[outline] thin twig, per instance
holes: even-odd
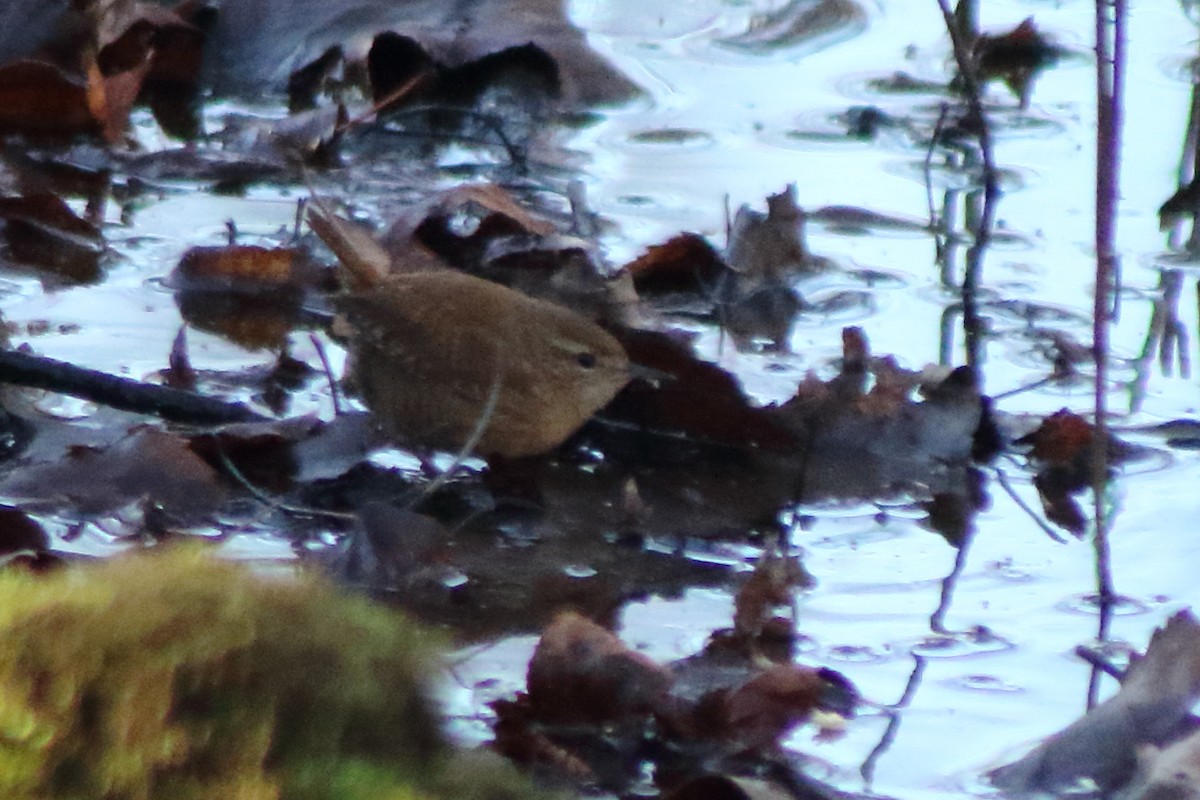
[[[450,465],[428,484],[424,485],[417,494],[406,503],[406,508],[411,508],[425,498],[433,494],[449,482],[458,469],[475,449],[492,420],[502,386],[502,377],[497,370],[484,406],[469,437],[455,456]]]
[[[317,337],[315,333],[309,333],[309,339],[316,352],[323,369],[330,391],[333,409],[336,416],[341,416],[345,413],[340,401],[340,392],[326,351],[322,343]]]
[[[380,100],[375,102],[368,110],[336,126],[334,134],[339,135],[371,118],[412,91],[432,74],[427,70],[423,70],[415,75],[406,82]]]
[[[288,504],[269,494],[264,490],[252,483],[233,462],[227,454],[218,439],[214,439],[215,451],[222,465],[230,476],[260,502],[269,507],[288,513],[302,516],[321,517],[353,522],[358,519],[358,515],[350,512],[343,512],[299,506]]]
[[[1025,512],[1045,534],[1057,543],[1064,544],[1068,541],[1051,528],[1049,524],[1040,517],[1016,492],[1003,471],[997,467],[994,471],[1000,485],[1021,510]]]
[[[1094,391],[1096,445],[1092,450],[1092,481],[1094,508],[1097,587],[1102,609],[1099,639],[1107,636],[1109,618],[1102,610],[1115,595],[1111,577],[1108,542],[1109,524],[1107,506],[1108,493],[1107,444],[1108,439],[1107,384],[1110,325],[1114,279],[1117,267],[1116,230],[1119,199],[1120,140],[1122,121],[1121,108],[1124,76],[1125,0],[1096,0],[1097,100],[1097,138],[1095,239],[1096,267],[1093,313],[1093,343],[1096,369]]]
[[[948,233],[944,220],[939,220],[936,209],[932,181],[932,164],[933,156],[942,133],[949,109],[948,104],[942,103],[926,152],[923,165],[930,230],[938,239],[938,250],[939,256],[942,248],[941,236]]]

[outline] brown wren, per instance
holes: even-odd
[[[341,317],[350,334],[350,379],[384,430],[403,444],[423,448],[458,451],[478,437],[472,449],[480,455],[512,459],[543,454],[556,448],[614,396],[630,379],[630,362],[621,344],[599,326],[572,311],[464,273],[449,270],[388,275],[339,299]]]

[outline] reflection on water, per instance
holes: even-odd
[[[1094,74],[1078,52],[1041,77],[1025,110],[998,85],[987,89],[1003,196],[997,211],[997,236],[1023,243],[1019,255],[998,246],[974,276],[966,253],[983,204],[969,149],[928,154],[925,145],[937,123],[948,57],[936,13],[898,12],[893,5],[850,39],[792,59],[732,64],[704,59],[702,46],[640,59],[626,30],[616,51],[631,73],[653,72],[670,91],[655,118],[674,127],[707,131],[722,143],[714,150],[640,155],[631,151],[593,150],[589,176],[596,206],[608,209],[607,187],[615,180],[623,193],[695,197],[688,227],[721,241],[720,195],[750,203],[796,180],[804,209],[839,206],[939,223],[924,249],[907,246],[873,225],[809,224],[809,245],[824,257],[906,276],[901,301],[872,305],[862,324],[876,349],[897,352],[910,365],[976,363],[989,390],[1008,390],[1071,367],[1056,380],[1001,400],[1002,414],[1047,414],[1065,405],[1087,412],[1091,330]],[[840,744],[809,745],[821,759],[862,773],[861,789],[896,795],[958,794],[944,779],[955,771],[963,775],[1077,716],[1088,691],[1088,671],[1069,651],[1096,633],[1091,546],[1048,537],[1003,491],[974,517],[973,532],[957,550],[895,517],[873,530],[836,508],[804,508],[810,524],[793,535],[818,583],[801,601],[800,625],[875,702],[892,703],[881,740],[852,735]],[[1119,241],[1126,265],[1119,319],[1113,329],[1110,405],[1132,425],[1194,417],[1200,400],[1191,370],[1196,344],[1197,306],[1195,268],[1172,262],[1188,245],[1188,232],[1159,235],[1156,209],[1173,191],[1178,147],[1192,103],[1190,67],[1163,72],[1162,64],[1191,64],[1196,31],[1173,3],[1135,10],[1129,51],[1137,95],[1128,99]],[[1187,452],[1148,471],[1128,470],[1116,481],[1122,510],[1114,525],[1113,564],[1119,593],[1111,634],[1140,647],[1168,611],[1200,598],[1179,574],[1152,566],[1192,551],[1185,532],[1200,503],[1187,487],[1200,470]],[[983,5],[983,29],[1008,31],[1029,14],[1061,41],[1083,44],[1092,38],[1090,6],[1016,1]],[[647,224],[630,209],[617,211],[623,227],[610,238],[616,252],[666,237],[669,225]],[[940,661],[932,680],[925,660],[974,630],[986,630],[1005,647],[974,649],[970,662]],[[802,314],[792,335],[792,350],[802,354],[836,341],[838,324],[810,324]],[[879,576],[880,585],[908,584],[915,597],[884,612],[861,576]],[[579,139],[581,146],[642,123],[619,113]],[[877,656],[884,645],[914,653],[906,671]],[[1036,510],[1036,493],[1017,475],[1011,490]],[[654,617],[669,640],[675,611],[659,606]],[[963,308],[963,278],[975,283],[975,308]],[[955,688],[973,690],[978,699],[963,704]],[[945,725],[973,735],[948,741]],[[941,581],[928,581],[931,563],[940,565]]]

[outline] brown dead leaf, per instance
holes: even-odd
[[[98,124],[102,138],[110,145],[117,145],[122,142],[131,111],[141,90],[142,84],[151,67],[148,51],[146,57],[133,68],[105,76],[96,65],[89,65],[87,99],[89,111]]]
[[[820,669],[788,664],[768,668],[726,695],[722,702],[725,729],[716,734],[732,741],[743,749],[757,749],[775,744],[792,728],[805,721],[817,708],[830,708],[846,716],[851,715],[857,702],[857,695],[852,685],[838,673],[824,668]]]
[[[1038,460],[1059,465],[1069,465],[1090,451],[1094,434],[1092,424],[1065,408],[1056,412],[1044,420],[1037,430],[1021,439],[1016,443],[1032,445],[1031,455]]]
[[[780,283],[790,276],[810,271],[814,263],[810,257],[804,239],[805,214],[798,204],[796,184],[789,184],[782,193],[767,197],[768,212],[766,216],[743,204],[735,216],[726,253],[725,261],[748,285],[740,287],[744,295],[751,285],[756,286],[764,282]]]
[[[297,466],[292,448],[313,435],[322,428],[322,423],[314,417],[296,417],[257,423],[242,423],[227,425],[217,430],[194,434],[186,439],[191,451],[218,472],[227,473],[229,462],[254,486],[273,492],[282,492],[290,489]]]
[[[193,288],[198,285],[235,286],[239,285],[262,286],[297,285],[307,275],[297,251],[292,248],[268,248],[251,245],[230,245],[214,247],[193,247],[185,252],[176,268],[180,288]]]
[[[537,719],[543,722],[601,724],[607,722],[621,722],[650,713],[660,704],[672,682],[671,672],[645,656],[630,649],[611,632],[572,611],[559,615],[545,630],[530,662],[527,675],[528,700]]]
[[[1015,28],[1005,33],[980,35],[975,42],[972,55],[980,75],[986,79],[1001,79],[1021,101],[1023,107],[1029,103],[1033,82],[1042,71],[1058,62],[1066,52],[1041,32],[1032,17],[1028,17]]]
[[[578,784],[593,784],[596,780],[596,774],[586,761],[566,747],[558,744],[546,733],[537,729],[538,722],[525,697],[516,701],[500,700],[491,703],[497,719],[493,729],[494,741],[492,745],[503,756],[527,768],[539,768],[548,770],[557,777]]]
[[[104,252],[104,241],[99,229],[91,223],[77,216],[65,202],[55,195],[42,193],[16,197],[0,198],[0,218],[4,221],[3,236],[12,257],[15,261],[48,271],[73,283],[90,283],[100,278],[100,259]]]
[[[719,367],[698,358],[688,343],[668,334],[648,331],[627,330],[614,333],[625,347],[633,363],[662,373],[663,378],[654,385],[635,381],[601,412],[601,418],[653,433],[681,436],[693,441],[740,447],[761,447],[778,451],[793,451],[798,441],[791,432],[774,420],[771,412],[750,403],[736,379]]]
[[[742,586],[735,597],[734,631],[736,635],[752,639],[760,637],[773,618],[775,609],[780,606],[794,604],[796,590],[812,585],[813,580],[797,556],[766,554],[758,561],[750,578]],[[794,631],[795,620],[791,619],[791,627]]]
[[[624,270],[632,276],[636,289],[643,294],[674,292],[709,293],[713,291],[725,267],[718,253],[704,237],[693,233],[682,233],[662,244],[649,246],[644,253],[624,266]]]
[[[191,326],[219,334],[248,349],[280,349],[286,342],[288,334],[305,320],[304,299],[308,291],[325,291],[332,288],[329,272],[295,248],[285,247],[269,248],[250,245],[228,245],[216,247],[194,247],[185,252],[165,283],[177,291],[176,299],[183,317]]]
[[[85,79],[68,76],[61,68],[47,62],[22,60],[0,66],[0,132],[33,136],[69,137],[99,133],[99,127],[89,105],[89,87]]]
[[[407,272],[451,266],[470,271],[478,268],[488,247],[498,238],[515,236],[534,237],[549,236],[556,231],[553,223],[528,211],[507,192],[494,184],[468,184],[458,186],[427,200],[396,221],[382,238],[382,243],[397,271]]]
[[[225,498],[226,491],[215,471],[191,451],[186,440],[173,434],[150,428],[139,428],[117,443],[102,449],[87,447],[69,449],[60,461],[33,465],[5,476],[0,482],[0,491],[7,495],[69,504],[82,514],[98,514],[112,511],[133,502],[147,501],[172,518],[195,519],[216,509]]]
[[[1147,744],[1162,745],[1177,736],[1194,703],[1200,698],[1200,625],[1190,611],[1180,611],[1154,633],[1143,657],[1130,663],[1119,692],[1064,729],[1050,737],[1022,759],[988,773],[992,784],[1009,793],[1054,792],[1067,788],[1081,778],[1093,779],[1104,790],[1112,790],[1129,780],[1136,769],[1138,747]]]

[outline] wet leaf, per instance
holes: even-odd
[[[132,502],[147,502],[172,518],[196,519],[216,509],[224,500],[226,491],[216,472],[190,449],[185,439],[159,430],[142,427],[115,444],[104,448],[70,448],[55,462],[29,465],[0,479],[0,491],[7,495],[42,500],[64,505],[84,514],[99,514],[115,510]]]
[[[407,272],[449,266],[472,271],[478,269],[488,248],[499,238],[549,236],[556,231],[554,223],[527,210],[505,190],[493,184],[466,184],[441,193],[416,206],[394,223],[381,241],[397,271]]]
[[[777,283],[789,276],[802,273],[810,269],[813,263],[804,240],[805,212],[798,206],[796,184],[789,184],[783,192],[767,197],[768,213],[764,215],[747,205],[740,207],[734,218],[725,260],[729,267],[754,286],[768,281]]]
[[[684,437],[691,441],[743,447],[754,446],[783,451],[794,448],[798,440],[786,427],[777,422],[769,411],[751,404],[736,380],[726,371],[697,357],[688,342],[664,333],[630,330],[617,333],[633,363],[660,372],[663,378],[652,383],[635,381],[601,412],[601,418],[655,434]]]
[[[701,294],[708,294],[714,291],[718,280],[726,268],[718,253],[704,237],[693,233],[682,233],[662,244],[649,246],[643,254],[623,267],[633,278],[634,285],[639,292],[650,295],[665,292],[685,292]]]
[[[841,675],[831,670],[785,664],[768,668],[728,694],[722,701],[725,729],[715,734],[732,740],[740,748],[755,749],[775,744],[793,727],[807,720],[814,711],[820,708],[832,709],[843,715],[852,715],[858,697],[852,685]]]
[[[1023,108],[1029,104],[1033,82],[1041,71],[1056,64],[1067,52],[1041,32],[1032,17],[1028,17],[1012,30],[1001,34],[984,34],[976,40],[973,50],[973,55],[980,75],[986,79],[1001,79],[1021,101]]]
[[[0,219],[4,220],[3,237],[14,260],[52,273],[72,283],[92,283],[100,277],[100,259],[104,252],[104,241],[98,227],[77,216],[63,200],[52,194],[35,194],[18,197],[0,198]]]
[[[866,28],[867,18],[865,9],[855,0],[793,0],[770,12],[752,17],[746,32],[716,40],[718,44],[724,47],[756,55],[770,55],[781,51],[786,52],[799,48],[818,49],[862,32]]]
[[[257,289],[267,287],[310,285],[319,274],[294,248],[269,248],[252,245],[230,245],[215,247],[192,247],[183,254],[173,275],[172,283],[182,290],[241,288]]]
[[[613,634],[595,623],[573,612],[565,612],[557,617],[544,632],[530,662],[527,675],[527,691],[530,705],[537,719],[542,722],[600,724],[607,722],[623,722],[652,712],[662,701],[673,680],[670,671],[645,656],[630,649]]]
[[[1032,445],[1031,455],[1036,459],[1061,466],[1069,465],[1090,452],[1094,434],[1092,425],[1088,421],[1064,408],[1044,420],[1037,430],[1021,439],[1016,443]]]
[[[0,129],[7,133],[72,135],[93,131],[95,122],[87,107],[87,88],[84,82],[68,78],[58,67],[45,62],[27,60],[8,63],[0,67]]]
[[[775,609],[786,604],[794,608],[796,591],[814,584],[813,578],[804,568],[799,558],[768,554],[759,559],[751,576],[740,588],[735,598],[734,631],[736,635],[749,639],[755,639],[771,628]],[[794,634],[795,619],[791,619],[789,626]]]
[[[316,434],[323,426],[316,417],[296,417],[259,423],[241,423],[224,426],[216,430],[190,435],[187,440],[193,453],[218,472],[229,473],[228,464],[232,464],[240,474],[254,486],[272,492],[282,492],[291,487],[296,468],[296,462],[292,452],[294,446]]]
[[[1162,745],[1177,736],[1194,703],[1200,698],[1200,625],[1189,610],[1173,615],[1164,626],[1154,632],[1144,656],[1130,663],[1119,692],[1061,731],[1053,735],[1020,760],[988,773],[993,784],[1011,794],[1023,794],[1036,791],[1056,792],[1073,784],[1080,778],[1089,778],[1108,791],[1130,780],[1137,765],[1137,747],[1146,744]]]
[[[165,283],[178,292],[176,298],[185,321],[194,327],[216,333],[248,349],[281,349],[286,343],[288,334],[300,325],[311,321],[311,315],[303,308],[307,292],[324,292],[332,287],[331,273],[294,248],[282,247],[272,248],[250,245],[229,245],[217,247],[193,247],[184,253],[175,269]]]

